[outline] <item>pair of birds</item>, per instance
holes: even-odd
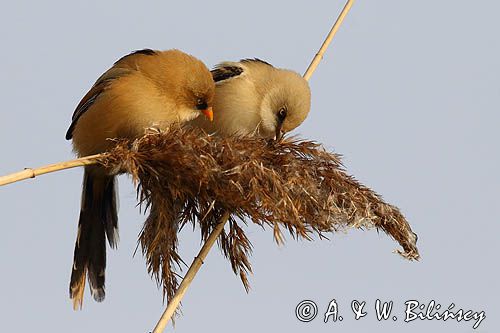
[[[266,138],[277,138],[301,124],[310,110],[310,90],[306,80],[293,71],[276,68],[266,62],[256,59],[220,63],[210,72],[202,62],[194,57],[178,50],[158,51],[145,49],[124,56],[99,78],[78,105],[73,115],[71,124],[65,138],[72,139],[75,152],[80,156],[102,153],[113,147],[113,138],[135,139],[142,136],[151,128],[164,130],[174,123],[186,123],[203,128],[207,133],[218,135],[251,135]],[[81,308],[87,275],[92,295],[96,301],[103,301],[105,294],[106,238],[112,248],[116,247],[118,238],[118,224],[115,186],[117,177],[101,166],[86,166],[84,173],[82,199],[70,286],[70,295],[75,309]]]

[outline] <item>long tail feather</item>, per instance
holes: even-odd
[[[97,173],[90,169],[86,169],[84,175],[82,199],[77,238],[74,253],[74,259],[69,290],[70,297],[73,301],[73,307],[76,311],[82,307],[86,276],[88,276],[89,285],[93,298],[99,302],[105,299],[106,240],[107,239],[112,248],[116,247],[118,238],[117,210],[115,185],[116,181],[115,176],[108,176]]]

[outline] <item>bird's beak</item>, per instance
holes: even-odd
[[[282,126],[277,126],[276,129],[274,140],[276,141],[280,141],[284,134],[284,132],[282,130]]]
[[[201,111],[212,123],[213,119],[213,112],[212,107],[209,107],[206,109],[201,110]]]

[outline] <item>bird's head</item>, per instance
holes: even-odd
[[[179,103],[181,108],[189,119],[183,119],[184,121],[193,119],[203,114],[211,121],[213,121],[213,113],[212,108],[215,90],[215,84],[209,71],[203,63],[199,62],[191,64],[189,71],[186,72],[184,78],[184,83],[179,87],[182,87],[178,93],[179,95]]]
[[[285,133],[294,129],[300,125],[305,119],[310,111],[311,97],[310,89],[307,81],[296,72],[281,69],[279,74],[274,77],[269,77],[269,81],[267,87],[264,91],[260,109],[261,122],[259,128],[260,135],[265,137],[278,139]]]
[[[155,57],[147,57],[148,62],[143,62],[134,66],[140,68],[143,74],[153,80],[161,89],[161,93],[169,97],[169,101],[173,101],[178,114],[178,118],[181,123],[194,119],[203,114],[212,121],[213,117],[212,108],[215,90],[215,85],[210,72],[203,62],[188,54],[176,49],[155,53]]]

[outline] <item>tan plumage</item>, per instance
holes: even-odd
[[[201,119],[197,119],[192,122],[195,126],[200,126],[210,133],[217,133],[221,135],[237,134],[242,135],[255,135],[267,138],[279,136],[284,132],[289,132],[301,124],[309,114],[311,96],[309,86],[306,80],[297,73],[290,70],[277,68],[259,59],[248,59],[238,62],[224,62],[216,66],[212,72],[216,85],[214,104],[215,114],[213,124]]]
[[[107,151],[114,145],[113,138],[124,138],[133,139],[143,136],[148,128],[156,128],[163,130],[172,124],[190,121],[203,113],[209,118],[214,117],[211,110],[215,86],[211,74],[204,64],[195,58],[178,50],[156,51],[146,49],[132,53],[120,59],[98,79],[76,108],[66,138],[72,139],[75,152],[80,156],[90,155]],[[111,247],[115,247],[117,242],[117,216],[115,187],[116,183],[114,172],[100,167],[92,166],[85,168],[80,216],[70,286],[70,294],[75,309],[82,307],[86,274],[94,300],[103,301],[105,294],[104,289],[106,258],[106,237]]]

